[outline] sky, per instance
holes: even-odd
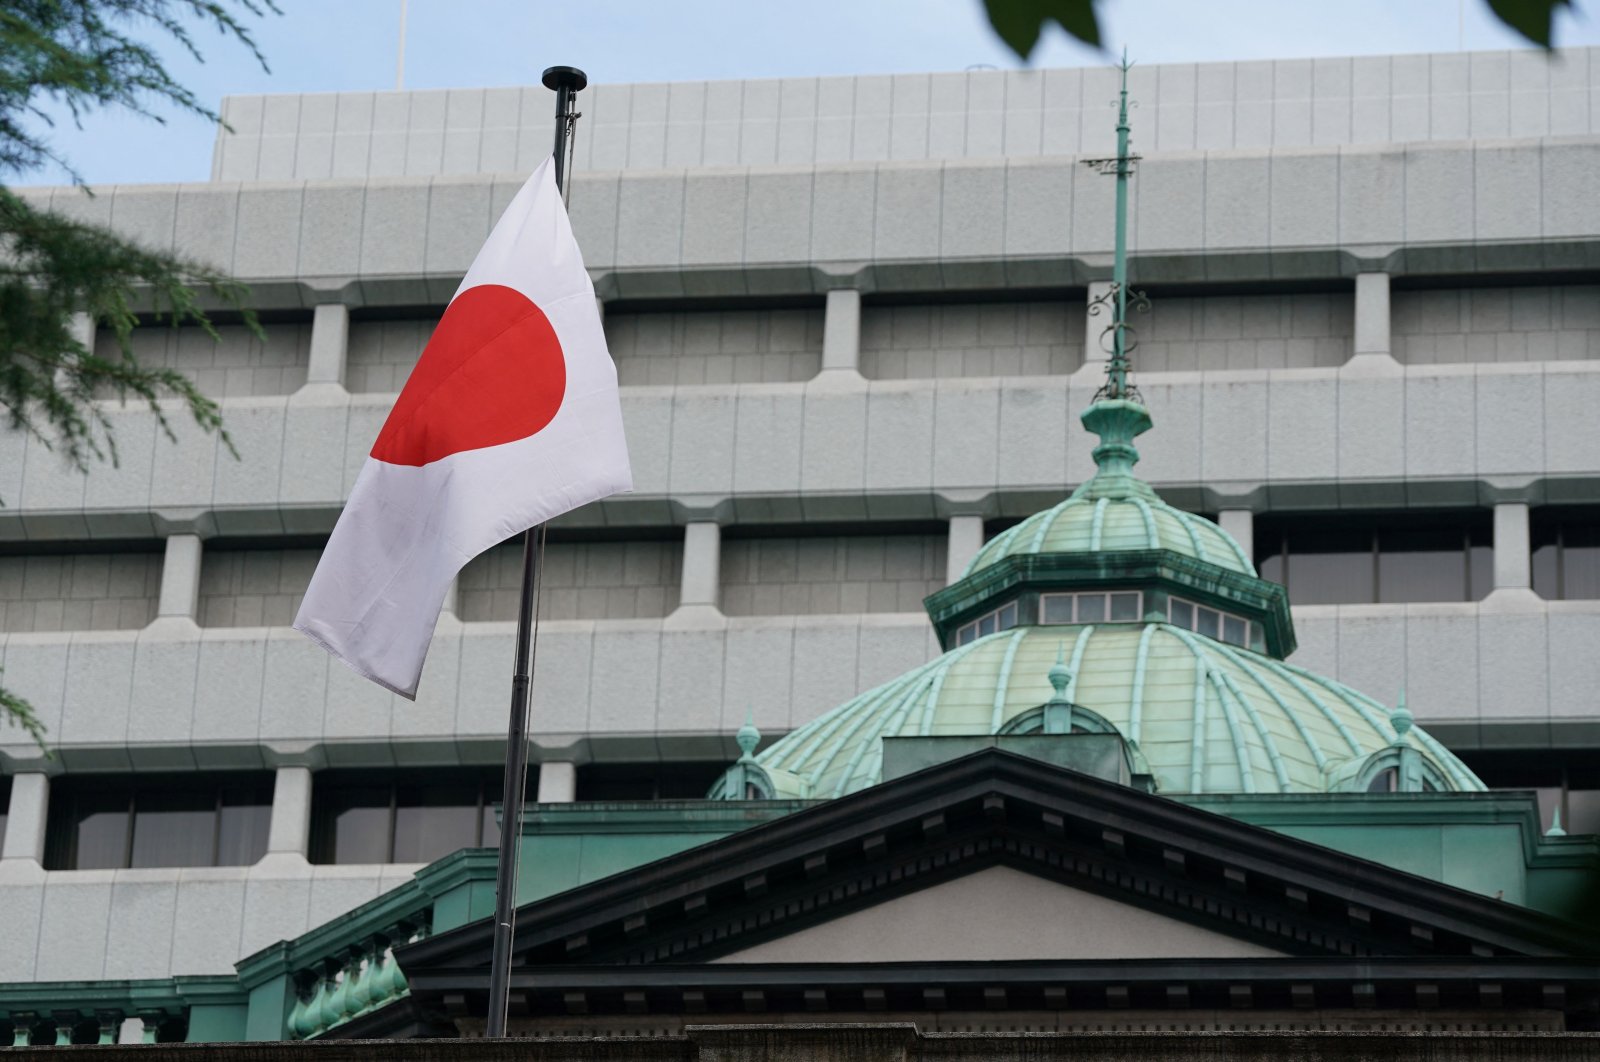
[[[544,67],[563,63],[585,69],[593,83],[931,72],[1024,65],[993,36],[979,0],[408,0],[404,86],[409,89],[534,85]],[[1050,30],[1028,65],[1055,67],[1099,65],[1124,46],[1138,63],[1193,62],[1497,49],[1529,47],[1492,18],[1484,0],[1099,0],[1097,8],[1109,50],[1103,53]],[[277,0],[283,13],[254,22],[256,36],[271,68],[265,71],[243,48],[203,31],[197,38],[206,61],[197,64],[176,48],[162,48],[169,70],[212,108],[229,94],[385,90],[395,88],[401,0]],[[207,180],[215,128],[204,119],[168,110],[165,125],[119,111],[90,115],[80,128],[59,119],[50,139],[91,185]],[[1560,46],[1600,45],[1600,0],[1575,0],[1581,10],[1559,15],[1555,37]],[[14,183],[61,183],[66,174],[57,170],[32,173]]]

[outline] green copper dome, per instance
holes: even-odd
[[[782,738],[757,757],[778,797],[833,798],[880,782],[884,737],[992,734],[1026,731],[1025,721],[1052,697],[1051,669],[1064,646],[1068,681],[1065,695],[1095,729],[1113,729],[1129,742],[1139,770],[1152,774],[1159,794],[1242,793],[1317,793],[1368,789],[1389,752],[1405,751],[1421,759],[1425,787],[1443,790],[1482,790],[1482,783],[1457,758],[1403,717],[1391,723],[1389,710],[1368,696],[1304,669],[1164,623],[1023,627],[983,637],[856,698]]]
[[[1114,731],[1125,740],[1134,770],[1166,795],[1481,790],[1484,786],[1464,764],[1415,725],[1403,705],[1393,713],[1367,695],[1283,661],[1294,641],[1283,587],[1261,580],[1238,545],[1215,525],[1167,506],[1131,470],[1138,457],[1131,440],[1151,425],[1147,410],[1128,396],[1098,400],[1081,418],[1102,440],[1093,452],[1099,471],[1063,503],[1029,519],[985,547],[963,578],[926,600],[949,651],[932,662],[846,702],[737,766],[738,786],[719,784],[713,796],[753,788],[774,798],[834,798],[881,782],[885,738]]]
[[[1138,456],[1131,439],[1151,427],[1148,415],[1136,402],[1124,401],[1098,402],[1083,415],[1084,424],[1107,440],[1095,449],[1098,472],[1065,500],[1050,509],[1032,515],[982,547],[964,573],[969,576],[1013,556],[1024,555],[1136,550],[1165,550],[1255,577],[1254,565],[1241,546],[1215,523],[1167,505],[1151,487],[1131,473]]]

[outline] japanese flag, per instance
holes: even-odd
[[[361,674],[409,700],[414,696],[444,596],[457,573],[472,557],[520,532],[591,501],[632,488],[614,364],[609,356],[594,293],[554,180],[552,160],[546,160],[514,197],[484,244],[451,301],[377,437],[309,585],[293,626]]]

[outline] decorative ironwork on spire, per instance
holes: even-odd
[[[1108,291],[1090,303],[1088,313],[1093,316],[1109,309],[1113,320],[1101,334],[1101,343],[1108,356],[1105,382],[1096,394],[1097,399],[1140,401],[1140,396],[1129,379],[1130,365],[1129,356],[1137,344],[1135,331],[1126,321],[1130,304],[1136,312],[1149,312],[1149,298],[1141,291],[1129,291],[1127,274],[1127,219],[1128,183],[1141,156],[1130,154],[1130,105],[1127,89],[1127,76],[1132,64],[1124,51],[1120,65],[1121,80],[1118,100],[1117,155],[1113,158],[1084,160],[1085,164],[1105,175],[1114,175],[1116,180],[1114,264],[1113,281]]]

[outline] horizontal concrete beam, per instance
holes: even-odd
[[[278,941],[294,938],[410,880],[417,867],[409,864],[313,866],[302,861],[292,870],[281,861],[254,867],[174,868],[46,872],[28,879],[0,877],[0,906],[9,945],[0,950],[0,982],[59,982],[159,978],[175,975],[233,974],[236,961]]]
[[[1110,273],[1113,182],[1066,155],[1038,158],[833,164],[739,169],[576,172],[569,207],[587,265],[607,299],[819,293],[838,286],[841,272],[865,292],[1076,285]],[[1129,232],[1134,272],[1142,284],[1348,277],[1366,271],[1446,274],[1594,268],[1600,260],[1600,141],[1570,139],[1164,153],[1143,160],[1133,187]],[[258,304],[306,306],[327,301],[330,286],[351,304],[443,305],[522,178],[503,174],[338,181],[116,187],[90,199],[74,188],[32,189],[28,194],[55,209],[221,266],[252,285]]]
[[[406,702],[359,677],[290,628],[198,628],[187,637],[165,630],[5,635],[0,661],[7,688],[32,701],[59,761],[48,764],[20,732],[0,730],[0,762],[54,770],[243,769],[281,764],[372,765],[502,763],[515,624],[448,622],[434,638],[416,703]],[[918,613],[661,621],[545,621],[541,625],[531,714],[536,759],[586,760],[734,759],[739,753],[732,737],[750,712],[765,733],[779,734],[935,656],[939,649],[927,619]]]
[[[1052,503],[1092,472],[1092,439],[1076,422],[1100,382],[1092,371],[1069,376],[626,389],[622,399],[637,491],[569,516],[564,526],[668,526],[715,514],[723,522],[942,518],[983,504],[991,513],[1025,514]],[[1507,501],[1600,501],[1600,432],[1581,430],[1600,406],[1600,361],[1404,367],[1380,374],[1323,369],[1145,373],[1139,382],[1157,428],[1140,440],[1141,472],[1175,504],[1200,510],[1473,505]],[[0,541],[151,537],[195,527],[205,534],[255,535],[325,533],[331,527],[392,401],[388,396],[349,397],[310,406],[282,398],[226,400],[223,407],[239,459],[179,417],[172,420],[179,442],[165,440],[147,410],[112,411],[122,453],[121,465],[75,474],[56,454],[17,433],[0,433]]]
[[[8,686],[33,701],[66,770],[241,768],[288,762],[340,765],[495,763],[501,759],[513,625],[475,622],[443,629],[434,641],[416,704],[404,702],[356,676],[290,629],[213,629],[186,639],[127,632],[10,635],[1,660]],[[937,655],[938,649],[925,616],[890,615],[736,618],[699,628],[666,621],[544,622],[533,700],[535,758],[556,760],[717,758],[737,755],[730,738],[749,712],[768,735],[785,732]],[[1292,662],[1345,682],[1387,704],[1403,689],[1420,722],[1488,730],[1511,727],[1526,740],[1588,728],[1590,744],[1600,740],[1591,700],[1600,683],[1600,602],[1519,601],[1508,609],[1494,603],[1305,607],[1294,612],[1301,647]],[[0,752],[14,766],[41,766],[39,750],[12,737]]]
[[[1104,102],[1116,96],[1118,73],[1112,66],[976,71],[888,75],[592,85],[578,97],[583,114],[574,142],[574,170],[762,166],[828,161],[869,161],[1115,153],[1115,132]],[[1600,88],[1600,48],[1566,48],[1555,54],[1526,50],[1181,64],[1138,64],[1128,74],[1129,93],[1140,104],[1134,124],[1139,150],[1145,157],[1177,150],[1574,135],[1600,132],[1600,116],[1589,104],[1590,89]],[[527,171],[549,155],[553,113],[547,89],[529,87],[232,96],[224,99],[212,177],[229,181]]]

